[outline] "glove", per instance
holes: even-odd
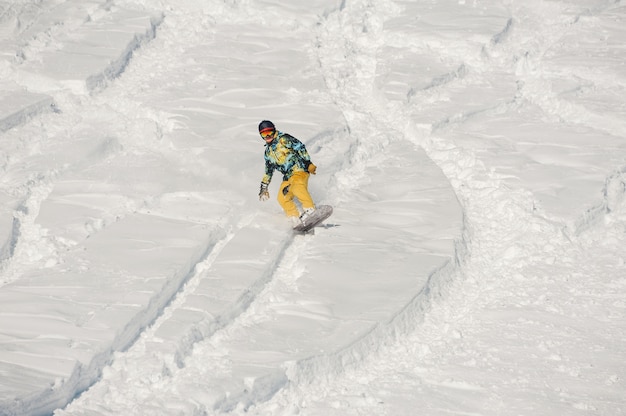
[[[315,175],[316,173],[316,165],[315,165],[312,163],[311,162],[308,166],[307,171],[311,174]]]
[[[268,200],[270,196],[268,190],[268,184],[263,182],[261,182],[259,194],[259,199],[260,201],[264,201]]]

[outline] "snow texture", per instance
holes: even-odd
[[[37,2],[0,2],[0,263],[0,415],[208,415],[224,413],[270,415],[555,415],[626,415],[625,383],[626,291],[626,107],[623,99],[626,86],[626,8],[620,1],[336,0],[291,1],[193,0],[44,0]],[[255,127],[264,118],[305,142],[319,173],[309,180],[315,203],[333,205],[334,214],[312,233],[295,236],[276,201],[257,202],[258,184],[263,173],[262,144]],[[278,179],[269,186],[275,197]]]

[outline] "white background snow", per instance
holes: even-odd
[[[626,415],[626,74],[626,6],[619,0],[413,0],[204,0],[45,0],[0,2],[0,415],[210,415],[223,413],[265,415]],[[319,173],[309,181],[315,202],[335,206],[334,215],[311,235],[293,235],[275,199],[261,204],[256,197],[263,172],[263,146],[255,128],[265,118],[305,142]],[[277,173],[269,190],[274,198],[280,178]]]

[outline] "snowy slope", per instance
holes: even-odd
[[[360,145],[357,137],[348,132],[340,112],[323,92],[323,79],[313,71],[306,86],[299,78],[293,84],[304,105],[293,105],[294,116],[310,106],[305,125],[318,120],[307,143],[319,164],[330,167],[319,178],[328,183],[326,196],[337,201],[358,190],[351,205],[338,206],[330,241],[293,236],[274,205],[265,211],[242,209],[245,202],[254,201],[259,179],[259,142],[252,145],[255,163],[236,160],[241,153],[221,143],[237,120],[247,129],[254,128],[263,114],[276,112],[289,121],[289,111],[261,106],[252,121],[249,109],[238,115],[238,106],[255,107],[251,96],[279,91],[284,82],[272,73],[288,68],[295,73],[316,62],[300,52],[311,44],[310,33],[301,28],[302,46],[294,39],[275,49],[251,40],[260,28],[236,29],[230,23],[209,42],[205,40],[204,22],[186,14],[163,22],[162,35],[144,47],[135,67],[128,67],[131,52],[140,46],[143,31],[153,38],[160,20],[141,18],[141,12],[105,6],[71,32],[57,32],[55,46],[39,51],[41,59],[21,62],[15,70],[28,85],[47,85],[58,103],[59,125],[68,117],[85,118],[65,128],[79,133],[44,147],[53,160],[26,203],[30,209],[19,221],[14,254],[8,257],[3,299],[7,346],[6,410],[10,413],[45,414],[94,383],[114,352],[125,350],[150,322],[161,316],[143,341],[149,345],[147,354],[159,357],[153,370],[143,364],[142,372],[162,373],[164,365],[172,378],[188,378],[185,359],[204,341],[264,303],[267,292],[280,283],[284,268],[292,263],[299,283],[290,289],[291,302],[263,314],[278,314],[245,335],[246,342],[229,353],[230,371],[225,380],[215,375],[203,385],[213,391],[206,406],[227,409],[265,399],[301,373],[312,376],[307,368],[327,360],[344,361],[367,353],[385,333],[397,331],[423,302],[422,287],[455,253],[454,241],[460,237],[461,213],[456,198],[440,170],[413,143],[401,141],[384,154]],[[176,42],[179,48],[226,61],[206,77],[206,63],[173,58],[163,61],[163,43]],[[251,52],[259,65],[268,69],[266,85],[259,89],[260,77],[230,85],[233,74],[241,80],[251,64]],[[232,40],[236,32],[241,60],[233,52],[223,57],[210,52]],[[364,161],[373,157],[366,165],[374,172],[382,163],[391,165],[373,181],[363,175]],[[279,336],[286,328],[310,326],[310,332]],[[146,78],[147,68],[154,68],[153,59],[169,63]],[[21,247],[28,243],[27,231],[39,247],[34,253]],[[382,229],[376,241],[368,241],[371,227]],[[355,296],[346,297],[346,289],[362,285]],[[382,272],[394,274],[392,282],[379,279]],[[339,183],[336,176],[353,175],[349,182]],[[175,29],[185,26],[189,29],[188,38]],[[75,107],[66,104],[76,97],[83,101]],[[43,154],[32,157],[42,169]],[[179,91],[190,79],[197,84]],[[411,239],[413,243],[405,248],[399,241]],[[87,50],[94,50],[95,59],[88,59]],[[242,137],[255,135],[238,128]],[[393,229],[402,224],[403,236]],[[115,81],[122,69],[126,76]]]
[[[0,414],[51,414],[67,415],[252,413],[257,414],[624,414],[624,247],[625,227],[624,24],[625,9],[619,2],[383,1],[229,1],[85,2],[65,1],[0,5],[2,30],[0,125],[3,168],[2,283],[0,290]],[[254,130],[264,117],[305,141],[319,170],[310,185],[317,202],[335,205],[335,215],[313,235],[293,237],[275,201],[262,204],[255,199],[261,172],[261,143]]]

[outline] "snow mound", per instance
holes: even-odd
[[[59,43],[54,47],[40,51],[37,60],[26,61],[20,68],[20,77],[31,86],[39,85],[43,88],[48,88],[52,85],[56,85],[60,88],[70,88],[76,93],[93,92],[121,74],[127,65],[134,51],[144,43],[154,38],[157,27],[163,19],[162,15],[152,16],[143,11],[115,9],[94,20],[90,20],[70,32],[65,32],[55,40]]]
[[[0,134],[31,119],[35,115],[50,111],[54,111],[54,103],[52,97],[44,94],[32,93],[20,88],[15,87],[7,89],[2,88],[0,92]]]

